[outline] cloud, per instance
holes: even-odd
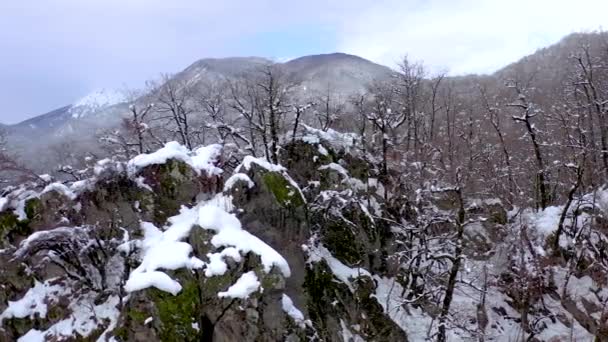
[[[0,122],[16,122],[72,102],[95,88],[137,87],[162,72],[178,72],[201,57],[256,56],[280,58],[288,56],[339,51],[352,53],[392,67],[406,52],[413,58],[422,60],[434,69],[449,68],[453,74],[492,71],[560,38],[573,31],[584,29],[597,29],[608,11],[608,3],[601,0],[578,0],[574,2],[562,0],[512,0],[508,1],[486,0],[334,0],[283,1],[275,0],[248,1],[244,0],[44,0],[0,1],[0,105]]]
[[[528,54],[539,48],[556,42],[562,37],[575,31],[600,29],[608,9],[608,2],[601,0],[579,0],[574,2],[567,0],[513,0],[507,1],[485,0],[431,0],[427,1],[387,1],[371,6],[365,11],[343,21],[337,29],[338,49],[364,57],[386,65],[394,65],[405,53],[417,60],[422,60],[434,69],[448,69],[452,74],[479,73],[491,72]]]
[[[0,122],[16,122],[67,104],[97,88],[137,87],[162,72],[178,72],[200,58],[242,55],[289,55],[311,51],[303,45],[314,45],[310,40],[299,46],[298,41],[310,27],[317,27],[315,10],[307,4],[296,4],[280,1],[266,1],[144,0],[62,0],[26,1],[0,1],[0,77],[3,81],[0,85]],[[291,51],[277,50],[269,52],[269,46],[278,46]],[[272,35],[267,33],[282,32]]]

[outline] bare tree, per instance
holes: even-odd
[[[410,145],[413,141],[415,153],[418,153],[418,149],[421,142],[421,133],[423,129],[424,121],[423,113],[420,110],[422,98],[423,84],[425,73],[424,66],[420,63],[411,62],[406,55],[399,65],[399,70],[397,74],[397,87],[394,89],[399,96],[395,100],[400,106],[394,110],[399,110],[402,114],[404,122],[407,122],[406,145],[406,150],[410,151]]]
[[[321,130],[326,131],[333,126],[335,122],[343,113],[345,109],[345,103],[340,98],[339,94],[337,94],[330,83],[328,83],[323,92],[316,97],[314,101],[317,105],[315,112],[315,116],[317,117],[318,123]]]
[[[165,128],[175,134],[181,143],[190,149],[194,147],[193,137],[198,133],[193,126],[193,117],[196,112],[195,101],[194,84],[190,81],[186,81],[163,74],[160,85],[156,85],[153,95],[156,103],[155,108],[155,112],[161,115],[157,119],[166,120],[169,125]]]
[[[540,113],[540,109],[534,106],[534,104],[530,103],[526,97],[525,90],[518,81],[510,81],[507,86],[515,91],[517,97],[516,101],[506,105],[518,109],[520,115],[513,115],[512,118],[515,122],[521,123],[525,126],[526,132],[532,144],[537,168],[537,178],[535,183],[538,188],[538,195],[537,206],[544,210],[550,203],[550,196],[548,179],[545,161],[541,148],[541,144],[538,137],[538,131],[532,120]]]
[[[590,50],[590,46],[586,45],[580,48],[580,52],[572,57],[576,65],[577,73],[575,83],[576,91],[581,93],[585,101],[585,106],[589,112],[594,114],[599,124],[602,162],[604,171],[608,178],[608,125],[606,116],[608,113],[608,75],[602,73],[608,66],[602,58],[593,57]],[[593,124],[590,124],[590,130],[593,130]],[[595,119],[590,118],[589,123]]]
[[[286,116],[293,108],[290,97],[292,89],[295,84],[289,80],[288,75],[282,70],[280,65],[272,64],[267,64],[259,67],[255,70],[242,76],[238,81],[231,82],[232,101],[231,106],[236,111],[246,120],[250,132],[252,144],[255,140],[255,136],[259,136],[264,146],[264,153],[267,159],[274,163],[278,163],[279,145],[280,136],[284,130]]]

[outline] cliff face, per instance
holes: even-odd
[[[375,290],[370,277],[354,287],[356,274],[321,245],[324,227],[331,222],[326,245],[338,249],[352,265],[364,251],[362,246],[350,247],[357,227],[348,227],[335,215],[325,215],[314,210],[312,191],[303,191],[301,185],[292,178],[287,168],[248,156],[232,174],[221,169],[221,147],[211,146],[191,152],[176,144],[169,145],[153,154],[139,156],[126,164],[105,160],[97,163],[90,178],[70,184],[29,184],[7,190],[2,199],[2,240],[0,281],[3,290],[0,302],[2,340],[37,340],[199,341],[340,339],[358,323],[361,334],[371,333],[391,339],[406,340],[405,333],[385,315],[379,303],[368,295]],[[330,156],[318,154],[317,146],[300,142],[294,145],[298,153],[312,153],[318,165]],[[359,208],[350,213],[370,224]],[[337,266],[341,272],[344,282],[338,281],[332,273]],[[372,318],[374,323],[364,323],[362,317]],[[326,180],[319,186],[330,187]]]
[[[527,272],[525,286],[517,278],[516,268],[526,268],[527,253],[542,253],[541,249],[520,249],[513,242],[523,219],[542,220],[552,217],[548,211],[533,216],[506,210],[497,200],[458,198],[448,189],[436,189],[412,202],[402,195],[404,184],[385,186],[377,179],[373,158],[356,149],[356,136],[309,129],[305,138],[283,145],[281,167],[247,155],[234,170],[222,161],[222,148],[216,144],[190,151],[173,142],[153,154],[141,155],[126,163],[104,160],[97,163],[86,179],[64,185],[47,179],[44,184],[29,184],[5,190],[0,199],[0,341],[34,341],[294,341],[313,340],[336,341],[421,341],[434,336],[438,323],[448,269],[444,260],[463,259],[449,312],[450,340],[476,340],[480,335],[488,340],[507,341],[516,335],[522,320],[538,321],[537,341],[567,337],[588,338],[601,335],[603,282],[582,266],[572,270],[550,256],[541,259],[549,282],[534,280],[541,275]],[[452,239],[460,224],[465,226],[460,240]],[[530,230],[528,241],[544,238]],[[462,245],[462,255],[454,254],[454,245]]]

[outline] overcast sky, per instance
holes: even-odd
[[[374,0],[308,0],[304,1],[256,0],[0,0],[0,123],[15,123],[73,102],[93,90],[103,88],[141,87],[146,79],[155,78],[160,72],[178,72],[199,58],[231,56],[261,56],[283,60],[304,55],[339,51],[355,54],[391,67],[404,53],[436,70],[445,69],[454,74],[491,72],[539,48],[556,42],[563,36],[575,31],[600,29],[607,20],[608,0]]]

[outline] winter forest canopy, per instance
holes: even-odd
[[[185,340],[444,341],[608,341],[608,189],[608,34],[598,32],[573,34],[490,75],[453,76],[431,70],[424,63],[405,56],[393,70],[354,56],[342,54],[307,56],[280,64],[259,58],[204,59],[181,72],[148,82],[143,89],[119,93],[108,92],[16,125],[3,127],[0,137],[0,264],[7,270],[0,274],[0,340],[38,341],[92,338],[99,341]]]

